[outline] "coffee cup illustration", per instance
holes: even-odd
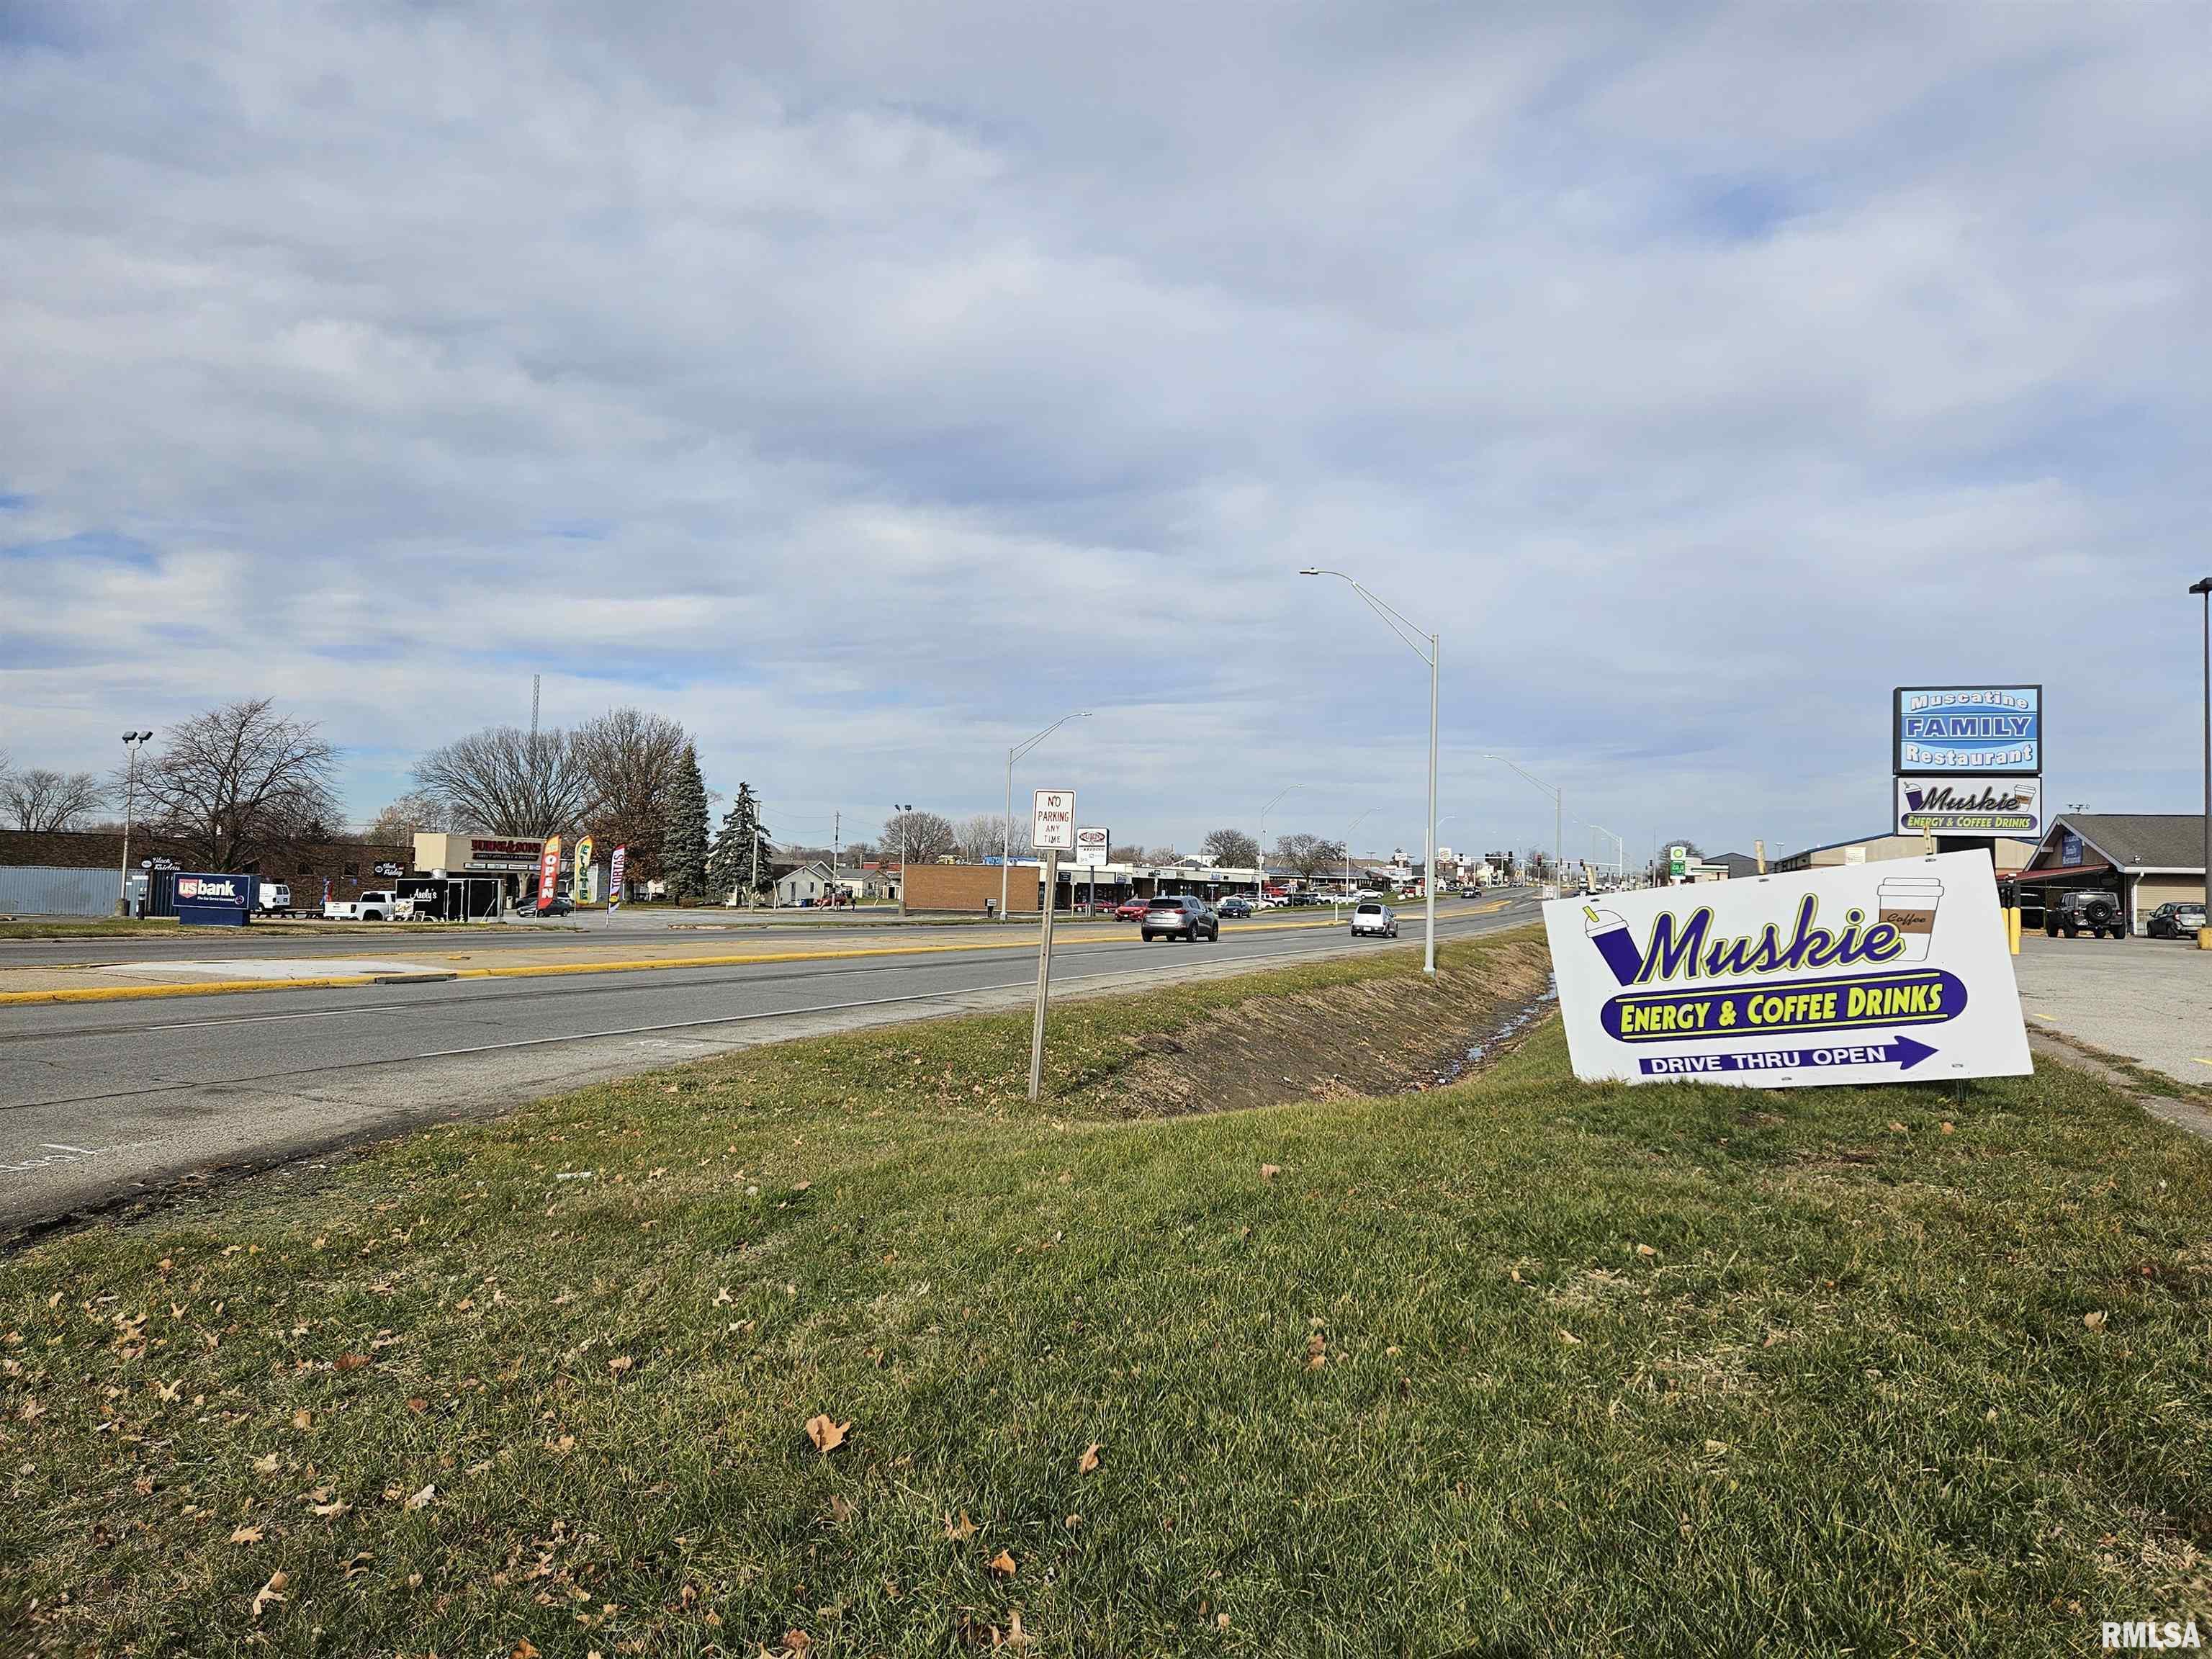
[[[1641,953],[1625,920],[1613,912],[1584,906],[1586,934],[1622,986],[1634,984],[1642,967]]]
[[[1941,881],[1933,877],[1897,876],[1884,878],[1878,885],[1878,921],[1894,928],[1904,948],[1896,960],[1918,962],[1927,958],[1943,889]]]

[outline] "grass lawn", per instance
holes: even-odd
[[[15,918],[0,920],[0,939],[58,939],[110,937],[132,937],[178,932],[179,924],[173,918]]]
[[[1025,1103],[1026,1017],[972,1018],[769,1048],[551,1100],[505,1121],[422,1133],[332,1172],[247,1183],[164,1219],[50,1241],[0,1266],[0,1628],[57,1653],[936,1655],[1015,1647],[1041,1654],[2080,1654],[2106,1619],[2212,1617],[2212,1153],[2074,1070],[1996,1084],[1778,1092],[1576,1085],[1554,1024],[1478,1079],[1443,1091],[1142,1122],[1111,1115],[1117,1073],[1249,993],[1409,973],[1413,951],[1065,1007],[1054,1027],[1054,1098]],[[1446,967],[1479,972],[1484,945],[1453,945]]]

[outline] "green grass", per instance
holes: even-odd
[[[1409,951],[1061,1009],[1046,1108],[1023,1100],[1026,1017],[967,1019],[776,1047],[556,1098],[501,1123],[422,1133],[331,1174],[246,1184],[166,1219],[47,1242],[0,1268],[0,1603],[56,1652],[340,1654],[754,1654],[802,1632],[811,1656],[984,1652],[1016,1627],[1049,1654],[2080,1653],[2102,1619],[2212,1615],[2203,1550],[2212,1537],[2212,1155],[2077,1071],[1968,1086],[1788,1091],[1575,1085],[1554,1025],[1480,1079],[1447,1091],[1154,1123],[1104,1118],[1136,1038],[1212,1017],[1256,987],[1308,989],[1409,971]],[[826,1456],[803,1428],[818,1413],[852,1427]],[[1453,945],[1447,967],[1480,972],[1478,949]]]
[[[0,920],[0,939],[58,939],[118,936],[129,937],[178,931],[179,925],[173,918],[13,918]]]

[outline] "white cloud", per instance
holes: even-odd
[[[1317,828],[1370,806],[1379,846],[1419,839],[1422,672],[1341,587],[1291,577],[1309,560],[1348,568],[1444,635],[1447,802],[1456,841],[1547,840],[1544,799],[1477,754],[1504,745],[1637,844],[1665,832],[1781,846],[1861,831],[1881,817],[1887,687],[1956,674],[2047,681],[2058,792],[2106,806],[2188,806],[2192,640],[2181,597],[2203,513],[2207,125],[2185,10],[1733,8],[1698,18],[1231,7],[1092,15],[1022,8],[438,8],[179,5],[12,9],[0,24],[0,553],[20,598],[0,629],[1,744],[26,761],[99,764],[118,729],[247,692],[295,702],[354,751],[353,806],[372,812],[416,751],[480,720],[523,718],[533,669],[557,720],[630,699],[695,724],[715,785],[750,778],[797,834],[839,807],[868,827],[895,797],[969,811],[998,801],[1005,746],[1072,706],[1102,710],[1038,754],[1133,838],[1189,841],[1299,781]]]

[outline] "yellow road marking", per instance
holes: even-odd
[[[900,945],[830,951],[800,951],[636,959],[611,962],[592,961],[440,970],[461,979],[550,976],[867,958],[888,956],[933,955],[1026,947],[1015,942],[993,939],[951,944]],[[151,998],[362,987],[391,982],[394,972],[373,975],[335,975],[298,979],[225,981],[89,988],[69,988],[0,993],[0,1006],[125,1000]],[[1242,924],[1231,927],[1232,933],[1310,930],[1341,926],[1334,918],[1328,921]],[[1489,914],[1507,908],[1505,901],[1470,909],[1438,914],[1441,921]]]

